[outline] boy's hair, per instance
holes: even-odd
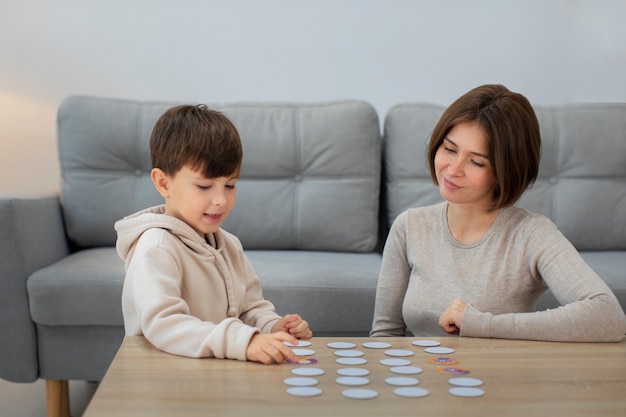
[[[496,185],[493,196],[495,209],[513,205],[521,196],[526,189],[534,183],[538,175],[541,152],[541,141],[539,124],[534,111],[528,100],[521,94],[512,92],[502,85],[484,85],[471,90],[459,98],[444,111],[432,134],[428,148],[428,161],[433,182],[437,185],[434,161],[436,152],[449,132],[458,124],[467,122],[479,124],[486,134],[489,158],[496,178]]]
[[[188,166],[194,170],[200,170],[206,178],[237,176],[240,170],[243,153],[239,134],[233,123],[222,113],[210,109],[205,105],[183,105],[170,108],[160,117],[154,126],[150,140],[150,147],[152,167],[161,169],[168,175],[173,176],[184,167]]]

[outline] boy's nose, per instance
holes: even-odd
[[[227,200],[226,196],[224,191],[217,191],[213,197],[213,204],[217,206],[220,206],[225,204]]]

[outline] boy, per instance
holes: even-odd
[[[151,178],[157,190],[165,200],[165,204],[144,210],[116,222],[115,227],[118,234],[117,251],[126,264],[126,276],[123,289],[122,304],[126,335],[144,335],[155,347],[173,354],[192,357],[213,357],[255,361],[267,364],[297,359],[285,342],[297,344],[296,338],[312,338],[308,323],[295,314],[279,317],[270,302],[263,299],[260,283],[237,238],[219,227],[233,208],[236,197],[236,185],[242,161],[242,147],[236,127],[222,114],[199,105],[173,107],[165,112],[156,123],[150,141],[152,167]]]

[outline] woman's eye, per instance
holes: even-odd
[[[485,166],[485,164],[477,162],[478,161],[471,161],[475,166],[480,167],[481,167],[481,168]]]
[[[455,153],[455,150],[449,147],[445,146],[444,145],[444,150],[448,152]]]

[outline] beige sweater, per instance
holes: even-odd
[[[375,314],[371,336],[403,336],[407,330],[417,336],[442,335],[446,334],[438,325],[439,316],[457,297],[468,303],[462,318],[461,336],[558,341],[620,341],[626,331],[626,318],[615,296],[601,278],[585,263],[576,250],[548,218],[515,207],[501,210],[495,222],[480,240],[471,244],[460,244],[450,235],[446,218],[446,202],[430,207],[411,209],[401,214],[392,225],[384,250],[376,297]],[[549,287],[562,306],[557,309],[534,312],[537,298]]]
[[[250,338],[258,332],[268,333],[279,317],[271,303],[263,299],[260,282],[244,253],[240,242],[236,237],[220,229],[208,243],[188,225],[179,219],[163,214],[164,205],[142,211],[118,221],[115,226],[118,233],[117,252],[127,265],[122,297],[122,306],[126,336],[143,335],[159,349],[177,355],[193,357],[213,357],[246,360],[246,351]]]

